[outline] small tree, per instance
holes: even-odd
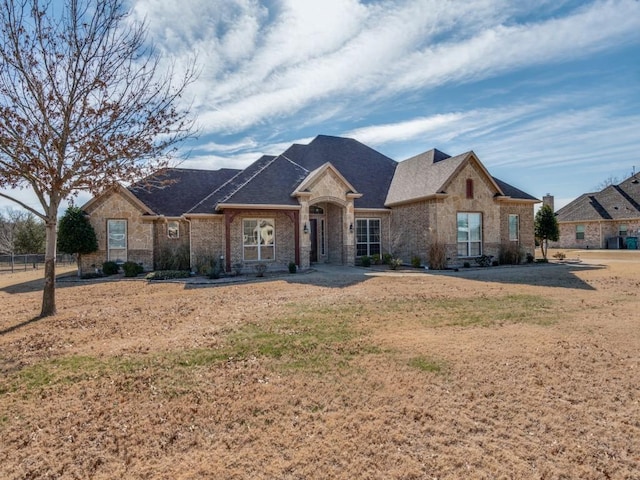
[[[189,64],[181,76],[161,67],[160,58],[147,41],[145,24],[130,19],[126,0],[67,0],[63,2],[44,0],[0,0],[0,188],[30,189],[40,202],[36,208],[0,190],[0,196],[10,199],[43,220],[46,228],[45,277],[40,317],[55,314],[55,263],[58,210],[63,201],[84,190],[96,195],[120,182],[131,182],[147,176],[167,166],[178,143],[190,137],[193,125],[188,106],[180,102],[180,98],[194,78],[194,67]]]
[[[549,205],[543,205],[536,214],[535,219],[535,235],[539,240],[542,254],[544,259],[547,260],[548,241],[557,241],[559,238],[559,229],[558,222],[552,209]]]
[[[58,252],[77,255],[78,275],[81,275],[81,255],[95,252],[98,248],[98,244],[96,234],[93,227],[84,213],[79,207],[69,207],[59,222],[57,242],[57,248]]]
[[[24,219],[16,225],[14,243],[15,253],[20,254],[42,254],[45,250],[45,245],[46,233],[44,223],[29,212],[25,215]]]

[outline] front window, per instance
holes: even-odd
[[[514,214],[509,214],[509,241],[519,241],[519,216]]]
[[[584,225],[576,225],[576,240],[584,240],[585,236],[585,229]]]
[[[457,214],[457,248],[459,257],[465,257],[480,256],[482,253],[482,218],[480,213],[470,213],[462,212]]]
[[[108,243],[107,247],[108,253],[108,260],[118,262],[125,262],[127,259],[127,220],[119,220],[111,219],[107,221],[107,233]]]
[[[619,229],[618,235],[621,236],[627,236],[627,225],[625,224],[620,224]]]
[[[365,256],[379,255],[381,251],[381,236],[380,219],[356,219],[356,254],[358,257]]]
[[[275,259],[275,223],[273,219],[243,219],[243,248],[245,261],[266,261]]]

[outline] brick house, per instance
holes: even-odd
[[[107,260],[140,262],[148,270],[153,269],[162,251],[181,249],[188,252],[192,269],[204,258],[222,258],[227,271],[239,264],[249,269],[255,262],[268,262],[272,270],[286,269],[291,261],[303,269],[315,262],[353,265],[359,257],[390,253],[407,263],[416,255],[426,264],[430,244],[438,241],[446,248],[450,266],[484,254],[497,256],[501,247],[514,244],[527,253],[534,253],[533,207],[539,200],[491,176],[473,151],[453,157],[433,149],[400,163],[353,139],[320,135],[307,145],[294,144],[278,156],[263,156],[243,170],[223,169],[212,171],[170,168],[153,178],[161,187],[149,188],[146,181],[127,187],[120,186],[92,199],[83,207],[97,233],[100,251],[83,257],[82,270],[89,270]]]
[[[637,239],[640,234],[640,174],[635,174],[617,185],[610,185],[598,192],[583,194],[556,212],[560,233],[559,241],[548,245],[553,248],[577,248],[581,249],[594,248],[637,248]]]

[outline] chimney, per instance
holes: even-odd
[[[554,196],[547,193],[548,194],[543,197],[543,205],[549,205],[554,212],[555,212],[554,205]]]

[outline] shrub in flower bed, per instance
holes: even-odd
[[[160,271],[155,271],[148,274],[145,278],[148,280],[162,280],[175,279],[186,278],[190,277],[190,272],[181,270],[162,270]]]

